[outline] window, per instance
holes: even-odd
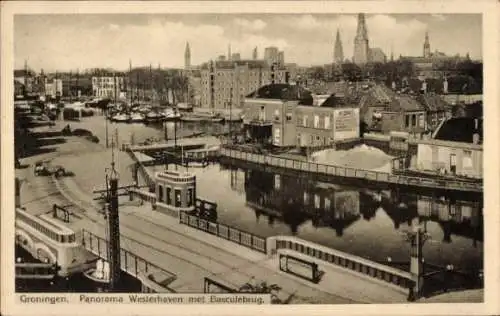
[[[409,127],[410,125],[410,117],[409,115],[405,115],[405,127]]]
[[[280,118],[280,113],[278,109],[277,108],[274,112],[274,116],[275,120],[279,120]]]
[[[319,117],[320,116],[316,115],[314,117],[314,128],[319,128]]]
[[[325,116],[324,119],[324,128],[326,129],[330,129],[330,116]]]
[[[193,205],[194,203],[194,190],[193,188],[189,188],[187,191],[187,206],[189,207]]]
[[[286,116],[286,121],[288,122],[292,121],[292,113],[287,113]]]
[[[419,127],[424,128],[425,126],[424,114],[420,114],[419,117]]]
[[[324,209],[326,210],[330,209],[330,203],[331,203],[329,198],[325,198],[324,203]]]
[[[166,201],[167,205],[171,205],[172,204],[171,193],[172,189],[169,187],[167,187],[166,192]]]
[[[279,174],[275,174],[274,185],[275,189],[278,190],[281,188],[281,178]]]
[[[158,185],[158,196],[159,202],[164,202],[164,196],[163,187],[162,185]]]
[[[414,125],[415,127],[417,123],[416,120],[416,115],[414,114],[412,115],[411,116],[411,124],[412,128]]]
[[[304,115],[303,118],[303,122],[302,126],[307,127],[307,115]]]
[[[303,196],[304,204],[308,204],[309,198],[309,196],[307,192],[304,192]]]
[[[181,190],[177,189],[175,189],[175,207],[181,207],[182,202],[181,199]]]
[[[463,161],[463,168],[471,168],[473,167],[472,158],[472,151],[468,150],[464,150]]]
[[[319,209],[320,207],[320,196],[316,194],[314,196],[314,204],[316,209]]]

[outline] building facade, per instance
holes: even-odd
[[[419,141],[418,145],[416,169],[419,171],[474,178],[483,178],[483,171],[482,120],[469,118],[453,118],[443,122],[430,139],[424,139]]]
[[[323,102],[321,106],[314,106],[314,100],[311,94],[307,94],[300,86],[279,84],[265,86],[258,90],[264,92],[257,97],[245,98],[244,112],[245,118],[244,122],[247,127],[247,137],[256,142],[270,144],[280,147],[317,147],[331,145],[338,141],[359,138],[359,107],[342,104],[334,104],[335,97],[331,96]]]
[[[108,76],[106,77],[92,77],[92,86],[93,96],[100,97],[110,98],[119,97],[126,91],[125,82],[125,78],[120,76],[112,77],[114,76]]]
[[[230,106],[236,108],[241,108],[245,98],[245,96],[262,86],[273,82],[278,83],[286,83],[290,76],[284,67],[271,67],[264,61],[260,60],[256,61],[250,60],[241,60],[239,61],[220,61],[208,63],[202,66],[201,73],[201,84],[200,107],[210,109],[228,109]]]

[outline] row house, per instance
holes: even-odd
[[[121,76],[104,76],[98,77],[94,76],[92,79],[92,86],[93,96],[99,97],[112,98],[116,96],[120,96],[120,93],[126,90],[125,82],[125,78]]]
[[[314,98],[310,92],[297,85],[279,84],[270,84],[262,87],[245,99],[244,110],[244,122],[247,132],[247,137],[255,142],[270,144],[281,147],[314,147],[330,145],[338,141],[359,138],[359,108],[353,105],[344,103],[342,98],[338,98],[333,95],[328,98],[319,106],[314,106]]]

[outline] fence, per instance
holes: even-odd
[[[129,189],[129,191],[133,198],[134,197],[139,197],[141,200],[155,204],[157,200],[156,198],[156,194],[151,192],[147,192],[139,189],[133,188],[131,189]]]
[[[223,224],[211,222],[185,213],[180,213],[180,223],[207,232],[246,247],[263,253],[267,253],[266,246],[266,239],[252,234]]]
[[[406,289],[410,287],[413,283],[412,278],[410,273],[405,271],[399,270],[376,262],[352,255],[336,250],[318,245],[316,245],[290,237],[276,237],[276,249],[289,249],[324,261],[341,267],[346,268],[365,275]]]
[[[364,180],[390,183],[395,184],[413,186],[477,192],[483,192],[482,183],[473,183],[464,181],[452,180],[442,181],[438,179],[409,176],[398,174],[397,175],[388,173],[361,169],[349,168],[338,166],[322,164],[311,162],[265,155],[226,148],[221,148],[221,155],[227,157],[254,163],[307,172],[323,174],[333,176],[359,179]]]
[[[151,273],[160,272],[165,275],[169,275],[173,279],[176,277],[174,273],[170,272],[151,263],[147,260],[121,247],[120,252],[121,269],[136,278],[140,278],[141,275],[146,275]],[[108,241],[86,230],[82,230],[82,244],[85,249],[105,260],[108,260]],[[167,289],[172,292],[175,290]]]

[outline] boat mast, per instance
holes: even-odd
[[[127,92],[129,93],[130,97],[130,102],[129,106],[132,106],[132,93],[131,80],[131,76],[132,66],[131,59],[129,59],[129,68],[128,79]]]

